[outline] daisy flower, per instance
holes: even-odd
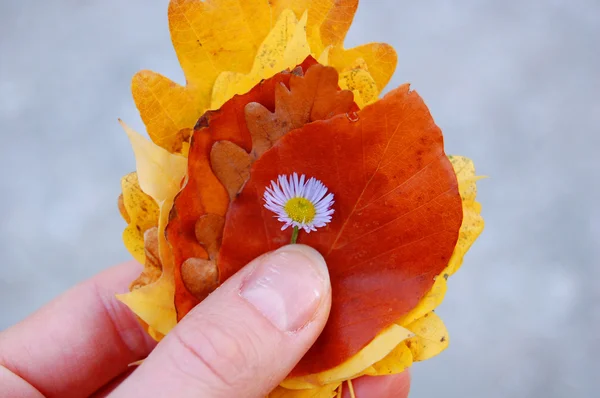
[[[271,181],[271,186],[267,187],[264,194],[265,208],[275,213],[279,221],[284,223],[282,230],[292,226],[296,236],[298,229],[302,229],[308,233],[324,226],[331,221],[331,217],[334,211],[331,207],[334,202],[332,193],[327,194],[328,189],[322,182],[314,178],[306,179],[305,175],[300,176],[296,173],[290,176],[280,175],[276,181]]]

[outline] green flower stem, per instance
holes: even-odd
[[[293,229],[291,240],[291,244],[296,244],[299,232],[299,229],[296,225]]]

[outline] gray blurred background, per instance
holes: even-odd
[[[347,47],[371,41],[388,41],[399,51],[399,66],[390,87],[408,80],[425,99],[445,135],[447,152],[472,157],[480,173],[492,177],[480,183],[479,197],[488,226],[466,258],[464,268],[452,278],[447,298],[439,310],[451,334],[450,348],[439,357],[413,367],[413,397],[430,397],[441,393],[445,397],[588,397],[597,396],[600,350],[600,248],[600,196],[598,151],[600,140],[600,0],[492,0],[430,1],[363,0],[347,41]],[[134,168],[134,159],[127,140],[116,120],[119,116],[139,131],[144,131],[128,88],[134,72],[148,67],[183,83],[183,77],[170,42],[167,21],[167,0],[57,0],[51,1],[1,0],[0,9],[0,328],[9,327],[72,285],[113,264],[129,259],[120,237],[124,224],[116,208],[120,177]]]

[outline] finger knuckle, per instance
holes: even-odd
[[[257,338],[249,328],[245,328],[241,325],[221,319],[204,318],[198,325],[185,325],[192,327],[180,328],[174,328],[172,335],[184,350],[180,358],[173,359],[182,372],[213,388],[219,388],[234,389],[251,382],[251,369],[259,362],[256,347]]]

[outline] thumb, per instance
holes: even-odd
[[[322,256],[312,248],[300,245],[291,245],[260,257],[249,264],[228,280],[197,306],[171,331],[144,362],[112,395],[118,397],[144,396],[148,398],[157,397],[264,397],[281,382],[311,346],[321,332],[328,318],[331,302],[331,290],[327,268]]]

